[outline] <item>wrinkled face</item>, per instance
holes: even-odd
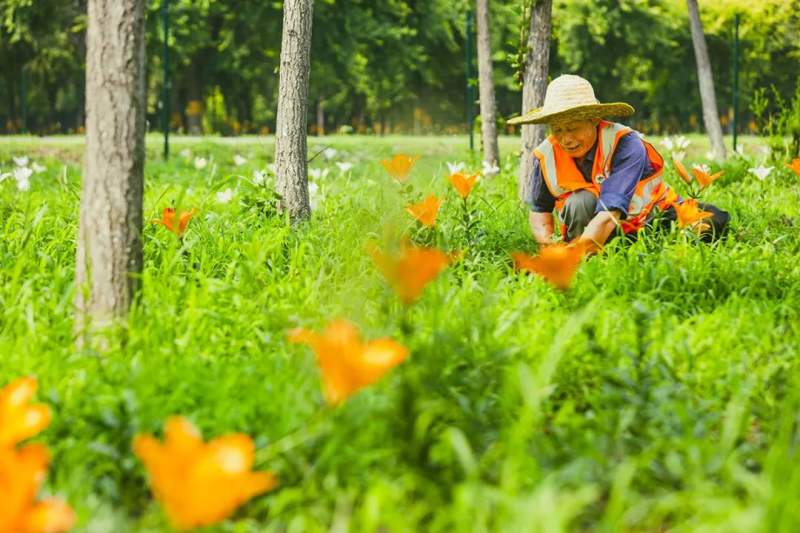
[[[557,142],[571,157],[576,158],[582,157],[587,154],[594,144],[597,138],[597,131],[598,119],[589,119],[585,120],[579,120],[559,122],[551,124],[551,132]]]

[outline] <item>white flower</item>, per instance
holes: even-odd
[[[319,169],[321,168],[314,168],[308,170],[309,175],[315,180],[324,179],[329,174],[330,168]]]
[[[220,203],[228,203],[232,198],[235,192],[230,188],[225,189],[227,190],[216,192],[216,200]]]
[[[328,160],[332,159],[337,156],[338,151],[335,149],[330,147],[323,150],[323,156]]]
[[[456,163],[446,162],[450,174],[454,174],[458,172],[461,172],[465,167],[465,163],[463,162],[454,162]]]
[[[692,168],[699,170],[704,173],[709,174],[711,170],[710,167],[706,164],[695,164]]]
[[[241,166],[247,163],[247,159],[239,154],[235,154],[233,158],[234,164],[237,166]]]
[[[23,167],[17,167],[13,172],[15,180],[17,181],[17,186],[18,190],[23,191],[28,191],[30,188],[30,178],[34,171],[29,168]]]
[[[187,159],[187,160],[192,158],[192,153],[190,149],[188,148],[184,148],[184,149],[180,151],[179,155],[185,159]]]
[[[690,142],[686,137],[681,135],[682,136],[676,137],[676,138],[674,142],[675,143],[675,147],[680,150],[684,150],[689,147],[690,143]]]
[[[309,200],[310,208],[314,211],[318,206],[320,200],[319,187],[315,182],[311,182],[308,184]]]
[[[29,157],[25,156],[20,156],[22,157],[14,157],[12,158],[15,164],[19,167],[25,167],[28,165],[29,161]]]
[[[276,165],[275,163],[271,163],[267,165],[268,170],[274,174],[276,173]]]
[[[676,161],[682,161],[686,156],[686,152],[682,150],[680,151],[676,151],[672,152],[672,159]]]
[[[253,173],[253,180],[252,178],[253,183],[257,185],[261,185],[265,183],[267,177],[266,172],[262,171],[256,170]]]
[[[491,163],[485,160],[483,163],[482,173],[487,177],[491,177],[497,175],[500,171],[499,167],[495,164]]]
[[[204,169],[208,164],[208,160],[204,158],[200,157],[196,157],[194,161],[194,165],[196,169],[201,170],[199,169]]]
[[[668,137],[665,137],[661,142],[660,144],[666,148],[670,152],[674,149],[674,145],[672,139]]]
[[[45,171],[46,167],[35,162],[31,165],[31,167],[34,173],[39,174]]]
[[[349,162],[337,162],[336,164],[339,169],[341,173],[347,173],[353,166],[353,164]]]
[[[763,181],[770,174],[774,167],[766,167],[761,166],[748,169],[751,173],[755,175],[759,180]]]

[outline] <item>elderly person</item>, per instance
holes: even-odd
[[[533,236],[540,245],[555,241],[553,210],[557,212],[562,223],[560,235],[565,241],[582,240],[601,246],[616,232],[634,234],[647,225],[660,213],[658,220],[667,226],[677,218],[673,203],[676,199],[661,178],[665,162],[652,145],[643,140],[641,134],[623,125],[602,120],[612,116],[630,116],[635,110],[627,103],[599,103],[590,82],[576,75],[561,75],[548,85],[543,106],[508,122],[514,124],[549,124],[551,135],[533,151],[535,159],[531,176],[530,195],[527,200],[531,211],[529,218]],[[718,237],[724,232],[729,218],[727,213],[709,204],[699,204],[700,208],[711,213],[711,217],[704,220],[703,235],[706,241]]]

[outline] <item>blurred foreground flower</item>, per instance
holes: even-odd
[[[23,191],[28,191],[30,188],[30,178],[33,174],[33,170],[29,168],[25,167],[16,167],[13,172],[14,177],[17,182],[17,186],[18,190]]]
[[[54,498],[49,498],[36,502],[36,496],[46,475],[49,458],[46,448],[40,445],[30,445],[19,449],[11,448],[0,448],[0,533],[57,533],[69,530],[75,522],[75,514],[67,504]]]
[[[23,377],[13,381],[0,390],[0,448],[13,447],[22,441],[39,433],[49,425],[51,418],[51,413],[49,407],[43,404],[29,404],[30,400],[37,390],[37,380],[32,377]],[[0,490],[0,495],[4,494]]]
[[[466,199],[469,195],[475,184],[479,174],[467,175],[461,172],[457,172],[450,175],[448,178],[451,183],[457,191],[459,195],[462,199]]]
[[[151,220],[152,223],[162,225],[177,235],[182,236],[186,229],[190,220],[198,211],[195,207],[188,211],[182,211],[179,216],[177,226],[175,223],[175,217],[176,213],[174,208],[164,208],[162,212],[162,218]]]
[[[235,154],[233,157],[234,164],[238,167],[243,165],[247,163],[247,159],[239,154]]]
[[[392,368],[404,361],[408,355],[408,349],[390,338],[382,338],[362,343],[357,327],[344,320],[337,320],[330,323],[322,335],[303,328],[292,330],[289,335],[290,342],[308,344],[314,350],[322,375],[326,400],[331,404],[339,404],[357,391],[377,381]]]
[[[415,204],[411,204],[406,207],[407,212],[414,218],[425,226],[431,227],[435,225],[437,214],[443,200],[437,198],[435,195],[430,195],[421,202]]]
[[[194,161],[194,165],[196,169],[200,170],[205,168],[208,164],[208,160],[204,158],[200,157],[196,157]]]
[[[254,456],[254,444],[249,436],[242,434],[229,434],[204,443],[199,432],[189,421],[182,417],[170,417],[166,423],[164,443],[160,442],[151,435],[137,435],[133,442],[133,450],[146,467],[154,496],[164,507],[169,520],[175,528],[182,530],[218,523],[226,518],[239,506],[254,496],[272,489],[277,485],[277,478],[271,472],[251,472]]]
[[[26,167],[28,164],[30,160],[28,156],[21,156],[19,157],[12,157],[13,162],[14,162],[17,167]]]
[[[674,202],[673,206],[676,212],[678,223],[680,228],[684,228],[692,225],[701,220],[712,216],[712,212],[701,211],[695,199],[686,199],[685,201],[679,204]]]
[[[217,202],[225,204],[229,202],[233,198],[234,192],[232,188],[228,188],[223,191],[218,191],[215,195]]]
[[[530,256],[522,252],[511,253],[514,263],[515,269],[528,271],[538,274],[554,286],[562,290],[568,289],[585,253],[593,245],[583,242],[572,244],[555,244],[542,248],[537,256]]]
[[[760,167],[749,168],[749,172],[756,176],[759,180],[763,181],[770,174],[774,167],[770,167],[758,166]]]
[[[390,255],[382,251],[376,246],[372,246],[368,250],[374,262],[405,305],[409,305],[418,299],[427,284],[431,282],[454,258],[435,248],[425,248],[404,244],[399,257]]]
[[[412,167],[419,158],[416,156],[411,156],[404,154],[397,154],[391,159],[381,160],[381,163],[388,173],[399,182],[403,182],[407,179]]]
[[[800,158],[795,158],[791,163],[787,163],[786,165],[789,169],[793,170],[796,174],[800,176]]]
[[[265,183],[267,177],[266,172],[258,170],[254,170],[253,173],[253,178],[252,180],[255,185],[261,185]]]
[[[692,168],[692,172],[696,180],[702,189],[708,186],[722,176],[725,172],[721,171],[711,175],[708,170],[704,170],[709,167],[696,166]],[[687,184],[691,184],[692,180],[681,161],[675,159],[674,164],[679,175]]]

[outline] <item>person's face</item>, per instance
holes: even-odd
[[[579,158],[585,156],[595,143],[597,136],[597,127],[598,121],[593,119],[587,120],[578,120],[553,123],[551,126],[551,132],[562,149],[566,151],[572,158]]]

